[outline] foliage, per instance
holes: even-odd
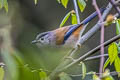
[[[118,55],[120,51],[119,52],[119,48],[120,46],[118,42],[118,44],[114,42],[115,43],[110,44],[108,48],[108,51],[109,57],[106,61],[104,65],[104,70],[108,65],[110,62],[110,66],[114,61],[114,66],[117,72],[118,72],[118,76],[120,77],[120,72],[119,74],[120,70],[120,66],[119,68],[120,64],[120,60],[119,55]],[[120,19],[117,19],[116,22],[116,32],[118,36],[120,33]]]
[[[0,0],[0,9],[5,8],[6,12],[8,12],[8,4],[7,0]]]
[[[83,12],[86,6],[86,2],[83,0],[77,0],[78,2],[79,7],[81,11],[82,12]]]
[[[0,80],[3,80],[4,76],[4,68],[2,67],[0,67]]]
[[[68,12],[64,18],[63,19],[61,23],[60,22],[60,27],[64,27],[63,26],[69,18],[71,15],[71,23],[73,24],[77,24],[77,18],[74,10],[73,10],[69,12]]]
[[[86,75],[86,65],[82,62],[80,62],[80,65],[82,65],[82,79],[84,79]]]
[[[27,62],[24,57],[20,55],[21,53],[12,47],[13,48],[9,47],[11,48],[3,48],[1,49],[1,53],[3,60],[6,65],[4,66],[8,69],[7,70],[3,70],[6,68],[0,67],[0,80],[5,80],[3,79],[7,76],[10,80],[50,80],[49,73],[52,73],[47,70],[40,67],[38,68],[34,68],[29,64],[27,64]],[[114,66],[117,73],[118,71],[118,77],[120,77],[120,60],[119,56],[120,50],[120,40],[118,43],[116,42],[111,43],[108,47],[108,54],[109,56],[104,64],[103,72],[101,77],[98,76],[97,73],[91,73],[92,75],[93,80],[114,80],[108,69],[106,69],[109,64],[112,65],[114,62]],[[63,27],[68,20],[70,17],[71,19],[71,24],[77,24],[77,15],[75,11],[73,10],[67,13],[60,24],[60,27]],[[86,1],[84,0],[77,0],[77,5],[80,9],[80,10],[82,13],[85,9],[86,5]],[[72,80],[72,79],[68,73],[62,72],[58,75],[58,76],[60,80]],[[82,79],[84,80],[87,75],[87,69],[85,63],[86,62],[80,62],[80,64],[82,68]],[[7,0],[0,0],[0,9],[5,8],[5,11],[8,12],[8,4]],[[116,19],[118,20],[115,20],[116,26],[116,34],[119,35],[120,35],[120,19]],[[59,2],[57,3],[61,3],[66,9],[68,6],[69,0],[56,0]],[[38,2],[38,0],[34,0],[35,6]],[[39,62],[36,64],[39,64],[40,60],[37,59],[35,60]],[[34,52],[30,52],[32,51],[29,52],[33,54]],[[8,75],[4,76],[6,72],[6,74]],[[32,65],[32,66],[36,67],[33,65]],[[33,55],[31,56],[34,57]],[[37,56],[36,54],[35,56]],[[88,73],[90,73],[89,71]]]
[[[109,45],[108,51],[110,62],[110,64],[112,64],[118,56],[118,51],[117,44],[115,43],[113,43]]]
[[[67,8],[67,5],[69,0],[61,0],[62,5],[66,8]]]
[[[60,27],[62,27],[68,19],[70,17],[71,13],[72,12],[67,13],[66,15],[60,24]]]
[[[34,0],[35,6],[37,4],[38,0]]]
[[[68,12],[65,16],[60,24],[60,27],[62,27],[66,22],[70,16],[71,14],[71,23],[73,24],[77,24],[77,18],[76,14],[74,10],[73,10],[69,12]],[[86,2],[83,0],[77,0],[77,2],[81,12],[83,12],[86,6]],[[66,9],[67,7],[67,3],[68,5],[69,0],[56,0],[59,2],[57,3],[61,3]]]
[[[67,76],[69,75],[63,72],[59,74],[60,80],[72,80],[71,77]]]

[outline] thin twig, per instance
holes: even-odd
[[[105,55],[99,55],[86,58],[84,61],[88,61],[96,59],[98,59],[103,56],[106,57],[108,57],[108,54],[103,54]]]
[[[71,60],[67,59],[66,60],[58,65],[52,72],[49,76],[52,80],[54,79],[56,74],[60,73],[62,70],[67,69],[67,66],[65,69],[65,65],[67,65],[70,61]],[[100,29],[100,21],[98,21],[98,23],[94,26],[94,30],[93,28],[84,35],[82,36],[79,42],[81,44],[82,44],[96,32]],[[106,8],[106,9],[103,14],[102,18],[105,19],[105,18],[111,9],[112,7],[113,6],[109,3],[107,7]],[[72,64],[75,64],[76,62],[73,63],[72,61]],[[78,59],[77,63],[79,61]],[[70,66],[72,66],[71,64]],[[81,59],[80,58],[80,60],[81,60]],[[68,67],[69,67],[69,66],[68,65]]]
[[[96,25],[85,34],[83,35],[79,41],[79,44],[82,44],[92,36],[93,36],[93,34],[99,30],[101,26],[100,25],[100,21],[98,21]],[[102,16],[103,19],[105,19],[105,18],[111,9],[112,7],[111,3],[109,3],[108,6],[107,6],[105,11],[104,12]]]
[[[93,5],[95,8],[98,14],[99,19],[101,22],[102,23],[103,23],[103,21],[101,13],[97,4],[96,0],[93,0]],[[105,24],[101,24],[101,37],[100,44],[103,44],[104,42],[104,25]],[[102,73],[103,71],[104,60],[104,56],[101,56],[100,61],[99,73]],[[100,49],[101,55],[104,55],[104,46],[102,45]],[[100,76],[101,76],[101,75],[100,74]]]
[[[89,57],[85,59],[84,60],[84,61],[88,61],[96,59],[98,59],[103,56],[106,57],[108,57],[108,54],[103,54],[105,55],[100,55]],[[120,55],[119,53],[118,55]]]
[[[89,23],[86,24],[86,26],[85,24],[83,28],[80,32],[79,38],[77,42],[78,43],[76,43],[74,48],[73,48],[69,54],[70,54],[70,57],[72,57],[75,52],[81,47],[81,44],[79,44],[79,41],[82,35]]]
[[[115,0],[109,0],[109,1],[113,6],[120,16],[120,9],[116,4]]]
[[[113,42],[119,39],[120,39],[120,35],[118,35],[109,40],[98,46],[90,51],[86,53],[82,56],[77,59],[76,59],[71,63],[66,66],[60,70],[58,71],[62,71],[70,67],[74,64],[83,60],[93,54],[100,50],[100,49],[102,45],[107,46]]]
[[[102,75],[104,73],[101,73],[90,72],[85,74],[87,75],[85,76],[93,75],[95,73],[96,75],[100,75],[101,74]],[[119,72],[114,71],[109,73],[111,74],[110,75],[114,76],[119,74],[117,73]],[[69,76],[75,77],[80,76],[80,77],[84,75],[83,74],[79,74],[73,75],[73,74]]]
[[[77,1],[78,0],[73,0],[75,12],[77,17],[77,23],[80,24],[80,19],[78,10]],[[71,57],[78,49],[77,47],[76,47],[72,49],[69,54],[70,54]],[[80,36],[79,37],[80,39]]]
[[[77,1],[78,0],[73,0],[75,12],[77,17],[77,23],[80,24],[80,19],[78,10]]]

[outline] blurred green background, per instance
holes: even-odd
[[[8,0],[9,10],[7,14],[4,9],[0,10],[0,37],[1,56],[0,60],[1,62],[5,62],[6,66],[5,65],[6,75],[5,80],[40,80],[37,73],[38,73],[40,69],[42,69],[48,74],[58,65],[65,54],[69,52],[70,48],[54,47],[43,47],[39,48],[35,45],[31,44],[31,41],[34,40],[37,34],[43,32],[56,29],[57,28],[59,28],[60,23],[66,14],[73,9],[74,9],[72,0],[69,1],[68,8],[66,9],[60,4],[55,0],[38,0],[38,4],[36,5],[34,4],[34,0]],[[100,35],[99,30],[94,36],[87,41],[77,53],[76,55],[79,56],[83,54],[91,49],[95,47],[100,44],[99,38],[100,40]],[[82,14],[80,11],[80,16],[81,20],[85,19],[90,14],[95,11],[92,5],[90,4],[92,4],[91,0],[88,0],[86,9]],[[94,71],[98,72],[99,65],[98,60],[100,59],[91,61],[85,63],[87,67],[87,71]],[[110,27],[106,28],[105,39],[106,41],[115,35],[115,30],[111,24],[112,27]],[[66,73],[73,74],[78,74],[82,71],[81,70],[80,66],[74,66],[66,71],[68,72]],[[103,1],[99,0],[97,0],[99,4],[100,7],[104,7],[108,3],[107,0]],[[97,18],[95,18],[89,25],[86,31],[90,29],[96,22]],[[67,25],[71,25],[70,20],[68,20],[66,24]],[[79,80],[79,76],[78,78],[74,78],[74,80]],[[13,56],[11,58],[10,54],[11,55]],[[2,49],[2,47],[4,48],[6,49]],[[115,11],[111,12],[114,13],[114,12]],[[93,44],[94,41],[94,46]]]

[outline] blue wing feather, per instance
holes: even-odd
[[[83,21],[82,20],[81,24],[72,25],[66,33],[64,37],[63,45],[68,38],[69,38],[72,33],[73,32],[79,27],[81,27],[81,25],[84,25],[88,23],[89,22],[99,14],[96,12],[93,13],[89,16]],[[104,12],[105,8],[101,8],[100,10],[102,14]]]

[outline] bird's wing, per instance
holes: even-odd
[[[73,26],[67,26],[60,28],[57,29],[53,32],[55,32],[56,40],[56,44],[59,45],[63,44],[66,37],[65,38],[65,34],[70,33],[70,32],[68,31],[74,30],[72,28],[76,27],[72,25]],[[73,33],[70,34],[69,34],[68,38],[71,34],[72,34],[73,36],[74,34],[74,37],[78,38],[79,36],[80,31],[82,28],[83,27],[78,27],[73,31],[71,32]]]
[[[70,26],[64,26],[66,27],[59,28],[54,31],[55,32],[56,40],[56,44],[59,45],[63,44],[64,38],[65,35],[68,30],[69,30]]]

